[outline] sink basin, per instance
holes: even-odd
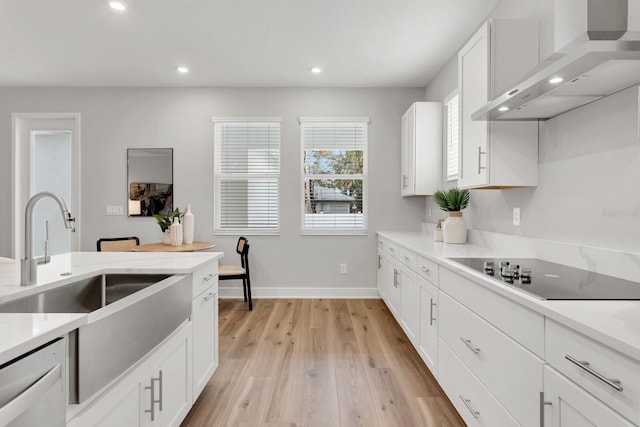
[[[0,305],[0,313],[88,313],[87,323],[69,335],[69,403],[81,403],[119,376],[154,348],[188,319],[191,311],[191,282],[186,275],[166,275],[107,274],[92,277]]]

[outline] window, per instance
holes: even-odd
[[[302,183],[302,234],[367,234],[367,168],[368,118],[301,118],[302,160],[303,176]]]
[[[214,119],[214,184],[215,190],[214,223],[214,232],[221,234],[279,234],[279,187],[281,126],[280,119]]]
[[[447,120],[446,132],[447,174],[447,181],[455,180],[458,179],[458,157],[459,135],[458,129],[459,123],[458,116],[459,100],[457,91],[455,91],[445,99],[446,114]]]

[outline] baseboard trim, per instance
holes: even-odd
[[[261,287],[257,288],[252,288],[252,299],[280,298],[295,298],[302,299],[317,298],[340,299],[379,299],[380,297],[377,288],[306,288],[278,287]],[[243,292],[241,287],[219,287],[219,298],[226,299],[232,299],[243,298]]]

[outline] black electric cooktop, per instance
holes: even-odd
[[[539,298],[549,300],[640,300],[640,283],[613,277],[568,266],[532,258],[522,259],[459,258],[449,258],[453,261],[464,265],[483,274],[492,279],[525,292]]]

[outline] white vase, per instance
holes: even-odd
[[[183,239],[183,234],[182,225],[174,217],[174,221],[170,227],[171,242],[171,246],[178,247],[182,245]]]
[[[190,204],[188,204],[185,212],[182,219],[183,233],[183,244],[192,244],[194,236],[194,216],[191,211]]]
[[[443,237],[445,243],[453,243],[457,244],[466,243],[467,230],[466,225],[462,217],[462,212],[458,211],[449,212],[448,218],[444,221],[443,230]]]

